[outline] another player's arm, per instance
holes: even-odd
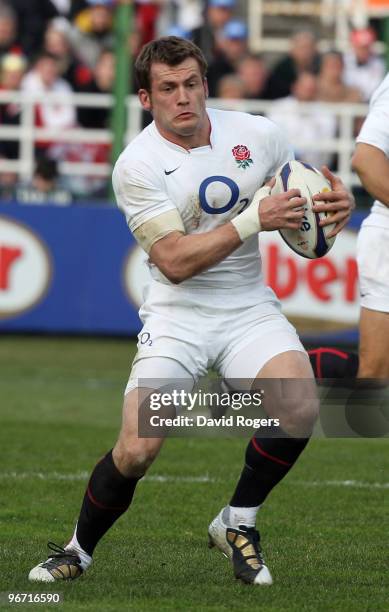
[[[313,199],[321,203],[313,205],[313,212],[324,212],[331,213],[326,218],[321,220],[319,225],[324,226],[335,223],[335,227],[328,235],[328,237],[336,236],[345,226],[348,222],[355,207],[355,201],[353,195],[347,189],[339,177],[333,175],[327,167],[323,165],[322,172],[330,183],[331,187],[331,191],[325,192],[315,195]]]
[[[269,196],[270,188],[263,188],[255,194],[251,203],[248,208],[231,222],[225,224],[211,231],[198,234],[185,234],[181,231],[174,230],[154,242],[150,247],[149,253],[150,259],[171,282],[177,284],[202,272],[223,260],[241,245],[248,238],[260,231],[270,231],[282,228],[298,229],[301,223],[303,212],[302,206],[306,203],[305,198],[301,198],[298,190],[290,190],[286,193],[273,196]]]
[[[383,151],[375,146],[360,142],[357,145],[352,160],[353,169],[357,172],[362,184],[368,193],[384,204],[389,207],[389,159]]]

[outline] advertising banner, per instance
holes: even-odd
[[[119,335],[137,335],[141,325],[137,313],[149,275],[144,252],[137,246],[128,229],[121,213],[116,208],[97,206],[62,208],[52,206],[26,206],[3,204],[0,208],[0,329],[9,332],[78,333]],[[364,215],[356,212],[348,229],[343,232],[327,256],[316,260],[305,259],[295,254],[283,241],[277,232],[260,234],[260,249],[262,254],[264,279],[274,290],[283,303],[283,310],[296,326],[303,338],[314,341],[355,341],[359,310],[357,268],[355,256],[357,231]]]

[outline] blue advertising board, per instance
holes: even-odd
[[[131,303],[125,288],[123,278],[123,265],[129,251],[134,245],[134,241],[119,210],[101,206],[75,207],[0,205],[0,268],[3,277],[0,283],[0,329],[8,331],[27,331],[117,334],[137,334],[140,326],[136,306]],[[4,251],[6,249],[22,249],[20,257],[12,262],[10,271],[4,270]],[[26,299],[20,298],[24,283],[29,283],[33,286]],[[39,296],[40,287],[44,288]]]

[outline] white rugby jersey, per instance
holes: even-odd
[[[293,158],[292,150],[278,127],[268,119],[239,112],[207,109],[211,124],[210,145],[187,150],[163,138],[157,129],[154,122],[146,128],[127,146],[116,163],[113,174],[113,184],[118,206],[125,214],[130,230],[134,231],[143,223],[165,212],[175,209],[179,211],[187,234],[202,233],[216,228],[232,219],[250,203],[255,192],[267,178],[273,176],[279,166]],[[207,286],[216,289],[262,282],[260,257],[257,236],[253,236],[220,263],[184,282],[181,286],[192,287]],[[154,265],[149,265],[153,278],[165,283],[170,283]]]
[[[384,80],[376,90],[371,98],[368,115],[357,138],[357,142],[368,144],[376,147],[382,151],[389,159],[389,72]],[[384,204],[376,200],[373,205],[372,212],[376,212],[385,215],[385,226],[389,226],[389,208]]]

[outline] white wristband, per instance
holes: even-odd
[[[234,218],[231,222],[234,226],[242,242],[261,231],[261,225],[259,215],[259,203],[265,198],[269,196],[271,192],[271,188],[265,185],[258,190],[254,195],[250,204],[241,214]]]

